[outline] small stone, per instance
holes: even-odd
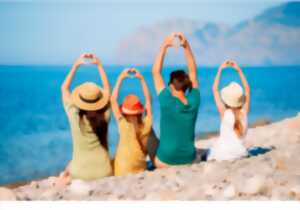
[[[298,198],[296,199],[300,199],[300,184],[299,186],[295,186],[290,189],[290,195],[293,195],[291,196]]]
[[[70,192],[79,196],[88,196],[90,194],[91,188],[88,183],[80,180],[73,180],[70,186],[69,187]]]
[[[253,195],[254,194],[259,193],[263,190],[266,178],[264,176],[256,175],[250,178],[249,178],[239,186],[237,187],[239,188],[238,191],[242,193],[247,194]]]
[[[230,199],[231,198],[235,197],[236,193],[235,187],[233,185],[229,185],[229,186],[225,188],[223,194],[224,198]]]

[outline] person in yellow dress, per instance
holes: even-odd
[[[83,54],[75,63],[63,83],[61,87],[63,105],[69,121],[73,143],[73,152],[72,159],[65,171],[61,173],[57,181],[61,184],[69,184],[73,178],[86,181],[93,180],[112,175],[112,169],[111,162],[109,157],[107,135],[108,127],[108,123],[110,116],[109,102],[110,96],[110,86],[106,75],[100,60],[93,54]],[[76,87],[71,93],[70,88],[71,82],[78,68],[84,63],[87,58],[91,64],[97,65],[100,76],[103,82],[103,88],[91,82],[86,82]]]
[[[146,149],[149,136],[152,130],[152,116],[151,97],[145,80],[138,70],[134,69],[127,69],[121,73],[117,81],[111,97],[111,106],[118,125],[119,133],[119,141],[114,162],[114,176],[122,176],[134,173],[145,171],[147,167],[146,162],[147,149]],[[145,108],[136,95],[127,95],[124,100],[121,106],[119,106],[118,101],[119,90],[123,80],[128,77],[132,77],[131,75],[139,79],[141,83],[145,99]]]

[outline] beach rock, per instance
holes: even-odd
[[[78,196],[88,196],[90,194],[91,190],[92,190],[90,185],[86,182],[79,180],[73,180],[70,186],[68,187],[70,192]]]
[[[295,199],[300,200],[300,185],[296,186],[295,186],[291,188],[289,193],[290,193],[291,196],[297,198]]]
[[[236,187],[238,191],[238,192],[246,194],[250,194],[251,195],[259,193],[264,189],[266,179],[264,176],[256,175],[250,178],[246,178],[242,183],[241,181]]]
[[[12,190],[2,187],[0,187],[0,200],[5,201],[5,200],[8,201],[13,201],[17,199],[15,194]]]
[[[232,185],[230,185],[226,187],[223,192],[223,195],[225,199],[229,199],[235,197],[236,193],[235,187]]]

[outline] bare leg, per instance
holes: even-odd
[[[156,156],[154,160],[155,167],[160,168],[164,168],[172,166],[170,165],[169,165],[160,161]]]

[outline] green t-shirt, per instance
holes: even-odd
[[[160,141],[157,153],[157,157],[163,162],[172,165],[187,164],[192,163],[195,158],[196,152],[194,144],[195,132],[195,127],[200,101],[200,94],[199,89],[193,88],[186,96],[188,104],[183,104],[177,97],[173,97],[168,87],[161,91],[159,95],[160,111]]]

